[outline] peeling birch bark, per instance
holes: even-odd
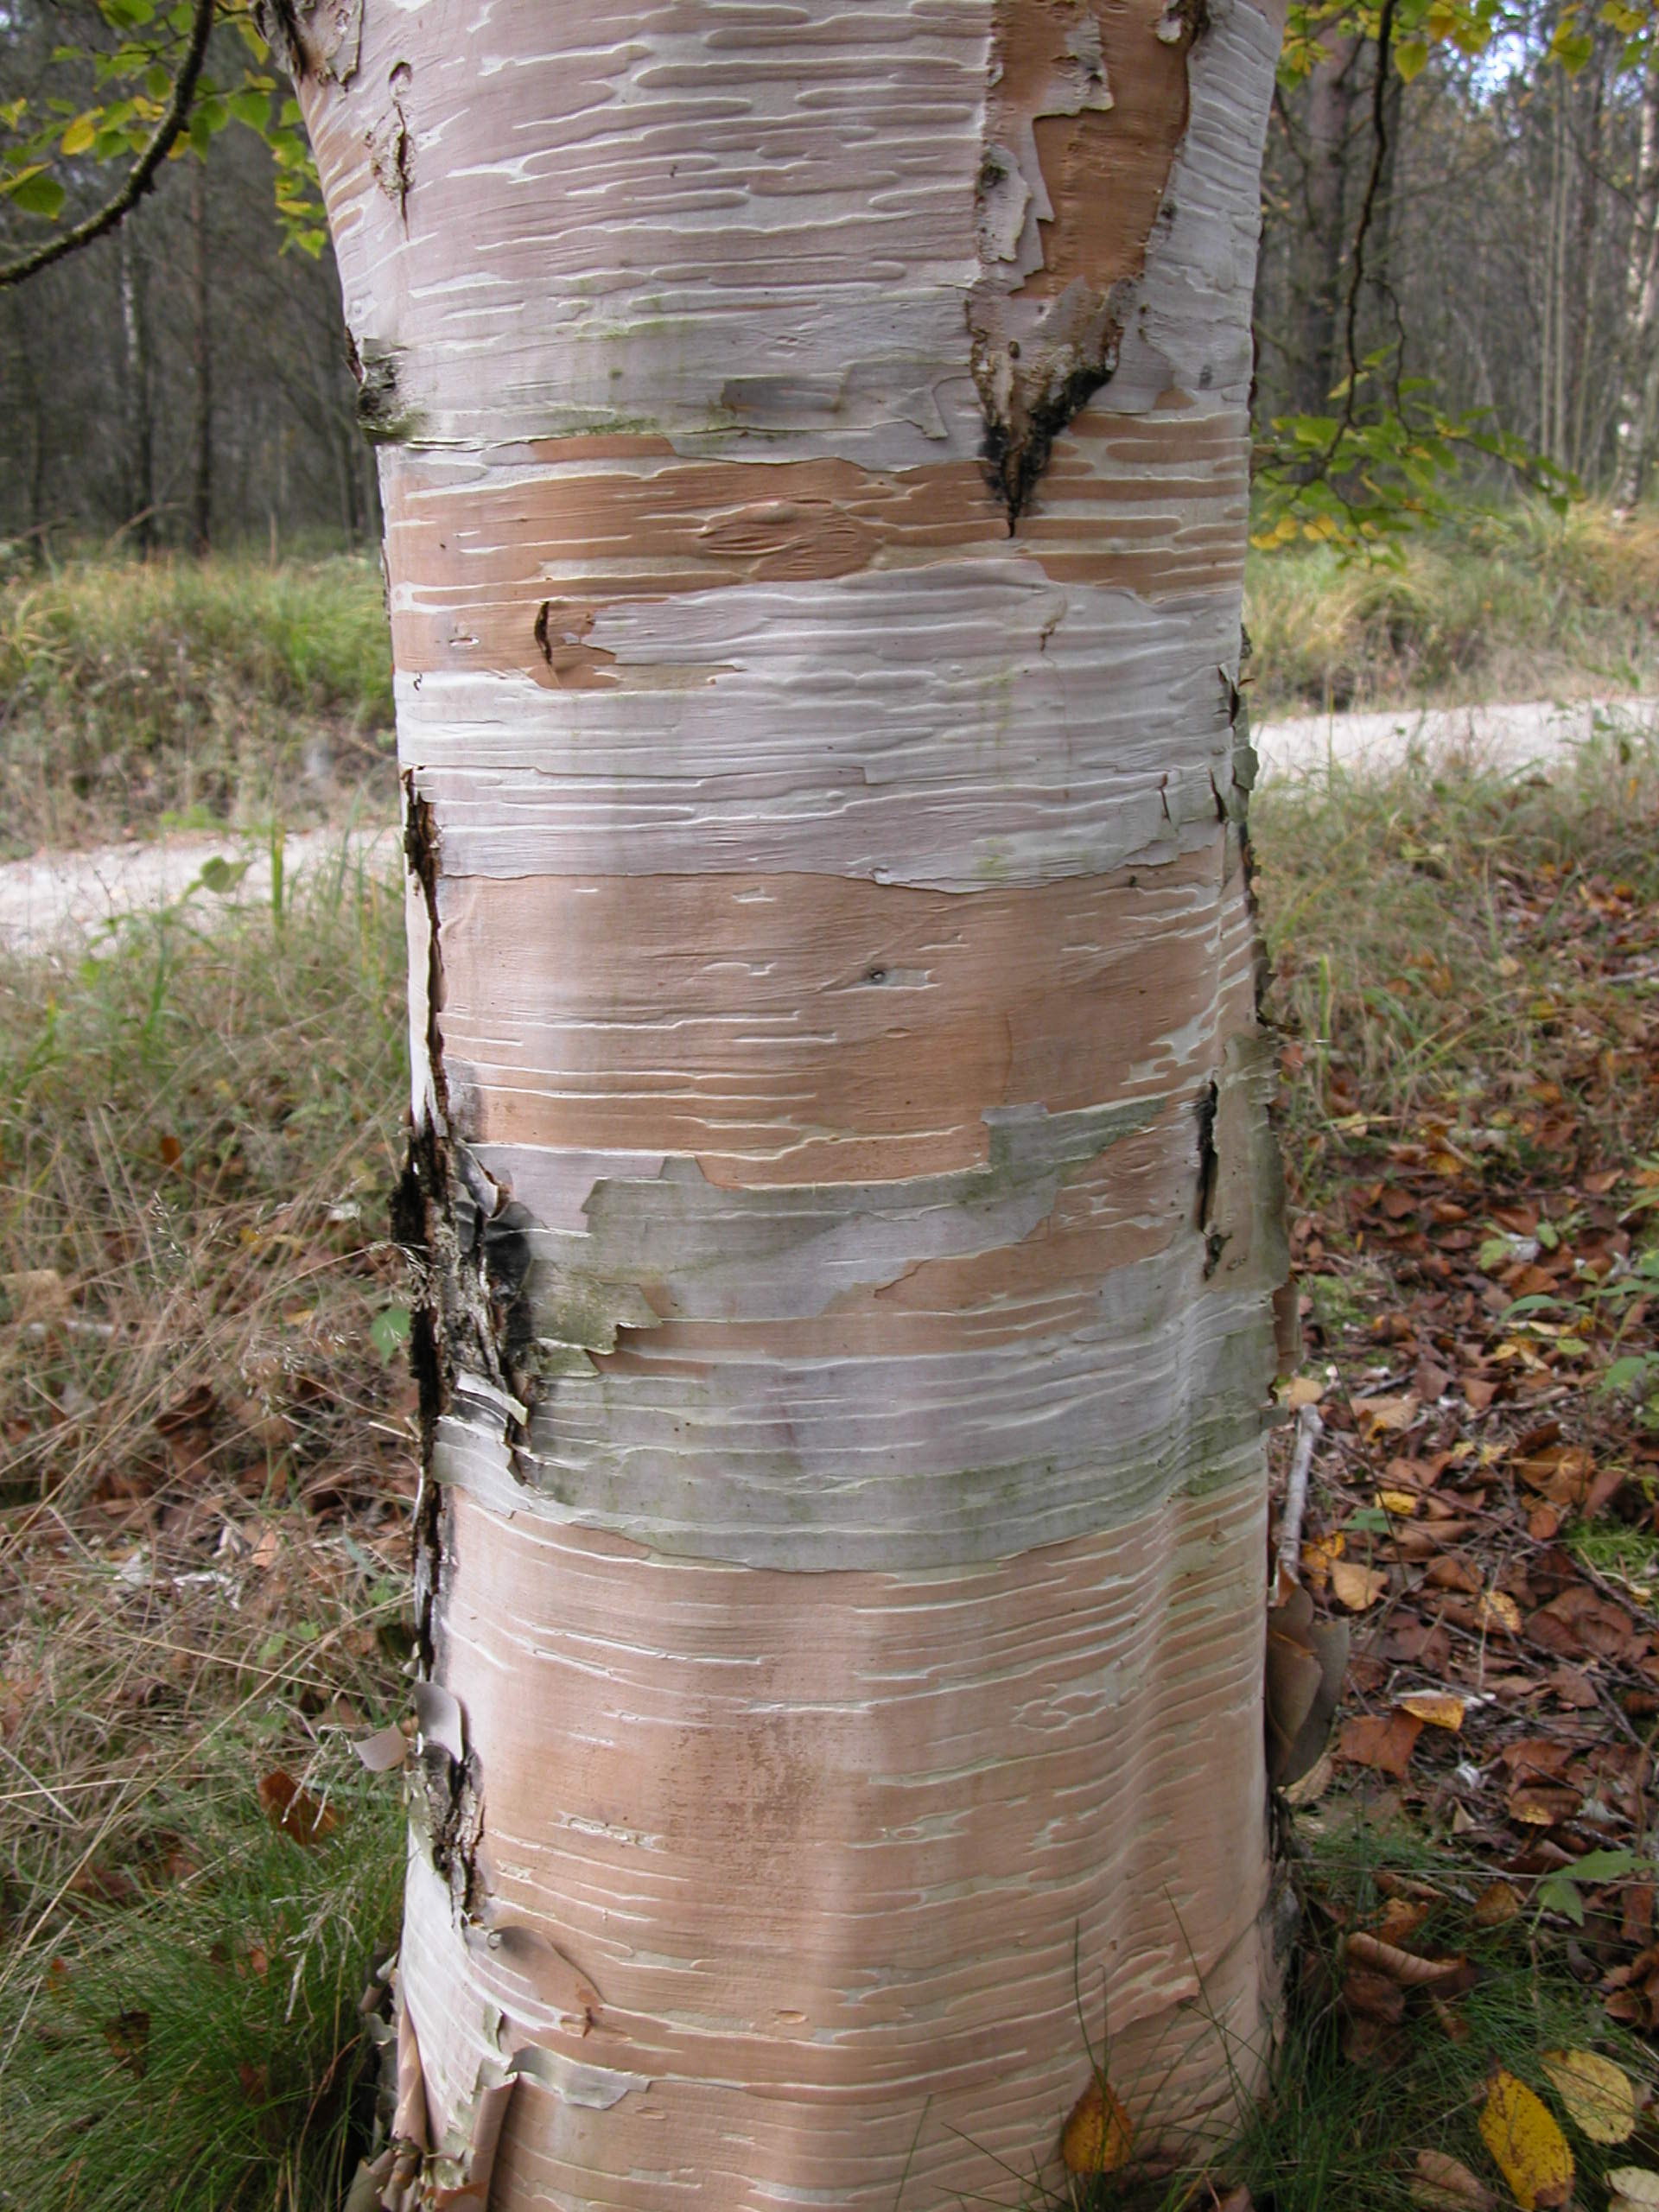
[[[1090,2069],[1077,1996],[1142,2137],[1220,2124],[1261,2065],[1271,1987],[1262,1709],[1265,1407],[1285,1262],[1243,816],[1253,766],[1237,688],[1258,168],[1280,26],[1253,0],[849,0],[843,9],[499,0],[283,0],[276,13],[316,146],[385,495],[409,854],[414,1144],[402,1232],[425,1250],[420,1727],[400,1998],[420,2082],[418,2199],[518,2206],[891,2207],[940,2203],[1045,2167]]]

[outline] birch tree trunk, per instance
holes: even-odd
[[[1266,1503],[1262,1428],[1285,1261],[1243,819],[1249,768],[1237,681],[1259,158],[1280,28],[1250,0],[851,0],[843,7],[334,0],[280,17],[321,164],[384,497],[408,833],[415,1142],[403,1218],[426,1255],[419,1762],[401,1967],[404,2149],[388,2202],[450,2187],[495,2206],[882,2207],[941,2204],[1042,2167],[1101,2048],[1143,2140],[1217,2117],[1260,2066],[1268,1978],[1262,1690]]]
[[[1636,188],[1626,275],[1627,315],[1618,424],[1618,448],[1613,499],[1616,512],[1632,512],[1643,497],[1659,424],[1659,58],[1650,57],[1644,86],[1636,173]]]

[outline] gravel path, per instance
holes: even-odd
[[[105,931],[120,916],[156,912],[188,896],[196,916],[207,916],[226,903],[268,905],[271,870],[268,844],[227,831],[77,851],[43,852],[32,858],[0,865],[0,949],[35,953]],[[1659,696],[1616,702],[1533,702],[1418,712],[1343,714],[1258,723],[1253,735],[1264,779],[1303,777],[1338,766],[1351,773],[1382,772],[1417,753],[1430,759],[1455,754],[1510,771],[1560,760],[1601,727],[1659,738]],[[289,879],[345,862],[390,871],[397,863],[397,832],[385,828],[328,828],[290,835],[284,846],[284,870]],[[247,866],[232,890],[219,894],[200,885],[202,868],[215,858]]]
[[[229,905],[270,906],[271,861],[269,841],[226,833],[194,834],[88,849],[48,851],[0,866],[0,947],[17,952],[35,952],[103,935],[122,916],[154,913],[187,898],[193,919],[201,921]],[[289,835],[283,853],[285,891],[302,876],[346,865],[389,872],[396,863],[399,837],[394,827],[327,827]],[[201,883],[203,867],[216,860],[246,867],[232,887],[218,893]]]
[[[1538,702],[1431,710],[1346,714],[1287,719],[1258,725],[1253,737],[1263,779],[1305,776],[1336,766],[1350,773],[1378,773],[1398,766],[1414,753],[1427,759],[1463,756],[1487,767],[1511,772],[1560,760],[1600,729],[1659,737],[1659,696],[1626,696],[1617,701]]]

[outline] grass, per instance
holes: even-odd
[[[1469,523],[1457,535],[1426,536],[1406,547],[1398,566],[1348,563],[1323,548],[1251,555],[1247,570],[1246,620],[1258,672],[1257,714],[1445,704],[1656,688],[1659,683],[1659,516],[1649,512],[1620,526],[1605,509],[1583,502],[1560,517],[1543,505],[1521,505]]]
[[[391,812],[391,669],[380,573],[366,560],[346,557],[272,567],[245,556],[208,559],[78,560],[46,575],[20,573],[0,582],[0,857],[53,845],[96,842],[175,823],[296,824],[334,811],[344,791],[367,783]]]
[[[402,1363],[382,1357],[401,1312],[401,1262],[382,1234],[404,1084],[401,901],[397,890],[343,868],[301,880],[280,928],[267,908],[199,927],[191,910],[124,929],[97,958],[0,969],[0,1360],[6,1408],[0,1465],[0,2106],[6,2113],[0,2205],[253,2212],[336,2203],[368,2094],[366,2029],[355,2007],[372,1966],[395,1942],[401,1817],[397,1792],[365,1777],[349,1745],[402,1706],[412,1404]],[[307,1844],[266,1816],[283,1773],[325,1808],[334,1833]]]
[[[1659,970],[1647,924],[1659,906],[1659,750],[1608,737],[1553,774],[1516,777],[1408,766],[1393,776],[1358,779],[1338,772],[1261,791],[1252,809],[1261,911],[1274,977],[1268,1010],[1291,1036],[1283,1131],[1296,1184],[1311,1198],[1353,1144],[1437,1114],[1452,1138],[1548,1174],[1564,1174],[1563,1138],[1610,1162],[1637,1158],[1655,1147],[1654,1099],[1641,1077],[1646,1039],[1659,1005]]]

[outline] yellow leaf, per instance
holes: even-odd
[[[1416,1512],[1419,1501],[1415,1493],[1395,1489],[1381,1489],[1376,1493],[1376,1503],[1385,1511],[1398,1518],[1412,1517]]]
[[[1520,1892],[1510,1883],[1499,1879],[1488,1884],[1476,1900],[1473,1915],[1477,1924],[1484,1928],[1494,1928],[1504,1925],[1519,1916],[1523,1908]]]
[[[1494,1590],[1482,1593],[1478,1610],[1481,1624],[1487,1628],[1498,1628],[1517,1636],[1522,1630],[1522,1616],[1516,1602],[1505,1592]]]
[[[1421,1691],[1406,1694],[1395,1700],[1397,1707],[1428,1725],[1455,1733],[1460,1730],[1465,1708],[1462,1699],[1454,1694]]]
[[[1345,1548],[1345,1536],[1338,1531],[1313,1540],[1301,1547],[1300,1564],[1303,1580],[1314,1592],[1322,1592],[1327,1586],[1332,1562],[1341,1557]]]
[[[1559,2094],[1569,2118],[1585,2136],[1595,2143],[1611,2145],[1626,2141],[1635,2129],[1637,2101],[1631,2081],[1616,2063],[1597,2053],[1579,2050],[1547,2051],[1541,2055],[1541,2064]]]
[[[96,135],[99,120],[99,112],[95,111],[83,112],[68,125],[60,142],[60,150],[67,156],[79,155],[91,146]]]
[[[1395,60],[1402,78],[1407,82],[1412,81],[1427,63],[1428,50],[1426,43],[1420,40],[1401,41],[1394,48]]]
[[[1495,2073],[1478,2123],[1482,2138],[1522,2211],[1563,2205],[1572,2191],[1574,2175],[1573,2159],[1563,2133],[1540,2097],[1512,2075],[1501,2069]]]
[[[1095,2175],[1113,2172],[1128,2162],[1134,2137],[1128,2117],[1108,2082],[1097,2073],[1070,2115],[1062,2134],[1061,2154],[1068,2172],[1077,2175]]]
[[[1365,1611],[1384,1595],[1389,1587],[1387,1573],[1346,1560],[1335,1560],[1330,1567],[1331,1588],[1338,1603],[1351,1612]]]

